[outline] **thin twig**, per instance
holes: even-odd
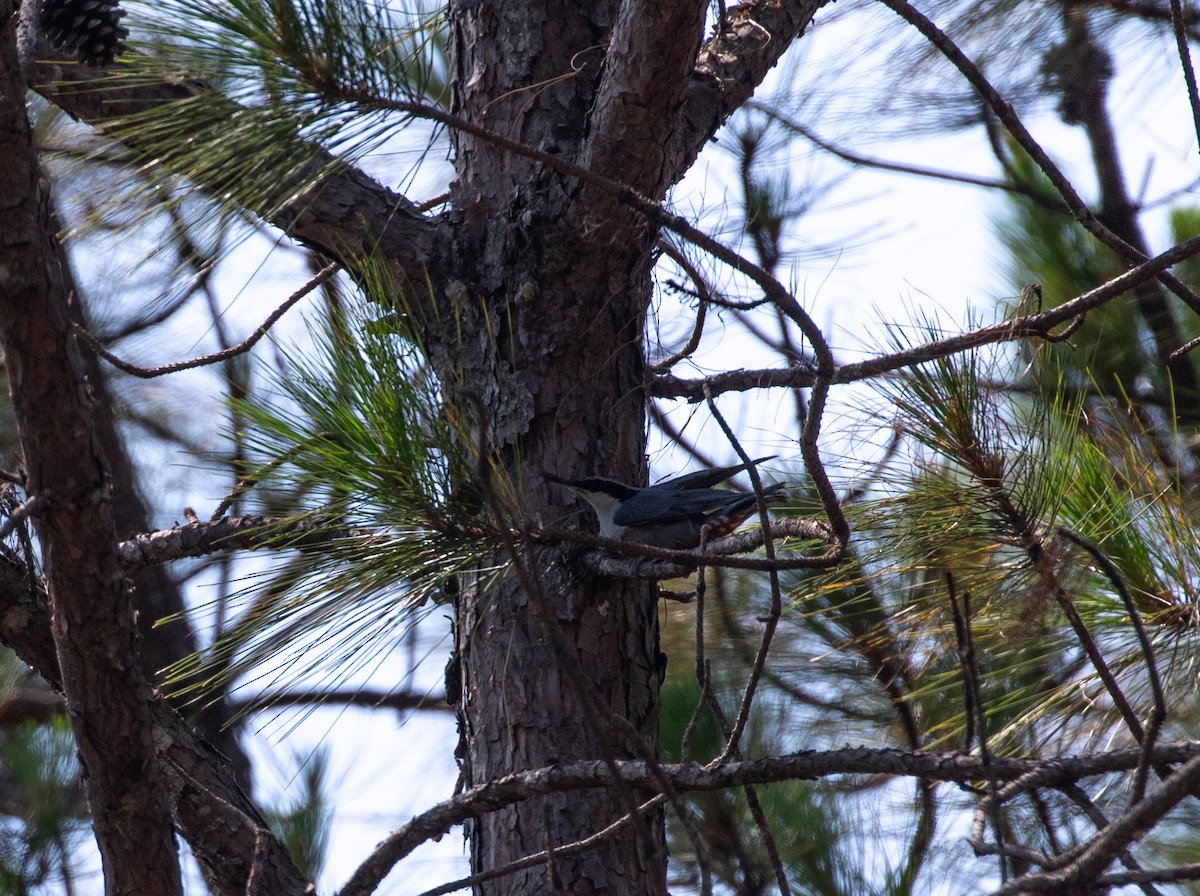
[[[1193,119],[1193,123],[1198,142],[1200,144],[1200,91],[1198,91],[1196,78],[1192,63],[1184,11],[1181,0],[1170,0],[1172,28],[1187,89],[1188,97]]]
[[[726,747],[716,762],[722,762],[733,756],[741,756],[740,740],[748,719],[754,695],[762,675],[775,631],[782,614],[782,593],[778,569],[773,567],[768,570],[771,598],[770,608],[764,627],[759,647],[746,682],[738,715],[731,731],[726,732]],[[755,465],[710,396],[707,403],[710,411],[733,448],[745,465],[757,499],[759,517],[763,527],[764,541],[763,546],[768,562],[776,559],[767,505],[761,479]],[[790,887],[775,840],[755,790],[747,785],[744,789],[752,816],[758,828],[774,872],[781,896],[790,896]]]
[[[1200,253],[1200,236],[1195,236],[1177,244],[1146,262],[1128,270],[1097,287],[1043,312],[1004,321],[865,360],[838,365],[830,378],[830,385],[843,385],[874,378],[887,373],[984,346],[1032,338],[1046,339],[1053,336],[1052,329],[1110,301],[1170,267]],[[655,397],[680,398],[695,402],[703,401],[705,387],[714,394],[774,387],[814,386],[819,378],[817,370],[802,368],[775,368],[732,371],[700,379],[686,380],[663,373],[649,384]]]
[[[1055,531],[1090,554],[1120,597],[1129,616],[1139,642],[1150,684],[1154,708],[1149,719],[1141,742],[1145,759],[1135,774],[1132,799],[1134,803],[1139,802],[1144,793],[1149,770],[1149,759],[1155,742],[1167,715],[1167,708],[1154,650],[1136,606],[1120,571],[1112,560],[1094,541],[1059,525]]]
[[[235,717],[241,714],[273,710],[286,706],[356,706],[374,709],[387,709],[399,712],[424,711],[445,712],[454,710],[441,694],[428,694],[410,691],[385,691],[356,689],[343,691],[290,691],[262,693],[246,700],[230,702],[230,706]]]
[[[971,629],[971,613],[969,592],[963,592],[961,609],[957,598],[953,577],[947,573],[947,589],[953,620],[963,678],[965,707],[968,723],[968,738],[965,748],[970,750],[970,731],[974,728],[982,762],[988,773],[987,782],[989,799],[982,802],[990,809],[991,821],[995,836],[1001,883],[1008,881],[1009,871],[1001,813],[1001,806],[997,796],[999,789],[998,781],[992,771],[991,755],[987,741],[987,723]]]
[[[758,570],[824,569],[834,565],[841,559],[836,547],[836,537],[824,521],[792,518],[772,521],[769,528],[778,537],[792,536],[835,545],[816,557],[777,557],[773,559],[736,556],[764,545],[766,534],[762,529],[755,529],[722,538],[708,545],[708,552],[668,549],[632,542],[621,541],[575,530],[548,528],[528,531],[527,536],[533,540],[570,542],[595,546],[603,551],[581,555],[577,561],[603,574],[634,578],[675,578],[683,571],[690,572],[703,562],[712,567]]]
[[[699,691],[699,698],[691,716],[682,734],[680,756],[686,760],[690,755],[690,740],[696,726],[699,722],[706,702],[706,692],[709,686],[709,670],[706,654],[705,628],[707,585],[706,567],[702,564],[697,568],[697,584],[694,591],[695,601],[694,630],[694,675]],[[701,534],[701,547],[706,547],[707,533],[703,528]]]
[[[335,262],[329,264],[292,295],[269,316],[247,339],[222,351],[184,361],[152,368],[144,368],[123,360],[105,348],[97,337],[78,324],[73,324],[73,332],[89,349],[119,369],[136,377],[147,379],[219,363],[249,351],[286,312],[309,293],[332,277],[342,266]]]
[[[1059,838],[1054,821],[1050,814],[1050,808],[1039,790],[1031,789],[1026,792],[1027,798],[1032,806],[1035,814],[1039,821],[1045,834],[1046,840],[1052,853],[1062,853],[1062,847],[1059,842]]]
[[[43,507],[47,500],[46,493],[42,492],[31,496],[11,511],[4,522],[0,527],[0,542],[6,538],[29,517]]]
[[[284,464],[291,460],[299,453],[308,447],[310,442],[326,437],[328,433],[318,433],[306,439],[302,444],[293,446],[257,469],[239,480],[214,510],[209,520],[210,524],[219,521],[245,492],[254,487]]]
[[[1132,884],[1140,885],[1144,893],[1157,895],[1161,893],[1151,883],[1170,883],[1200,880],[1200,862],[1172,868],[1162,869],[1141,869],[1102,875],[1096,879],[1097,886],[1104,889]]]
[[[660,428],[668,438],[673,448],[679,449],[696,461],[699,466],[706,468],[711,468],[722,465],[699,448],[693,439],[685,436],[681,428],[675,425],[671,419],[663,412],[656,402],[650,401],[647,406],[653,423]]]
[[[463,878],[443,884],[423,892],[418,896],[439,896],[487,882],[544,863],[550,859],[549,850],[545,850]],[[565,857],[584,851],[610,837],[630,824],[632,819],[629,815],[625,815],[591,836],[553,849],[553,857]],[[660,793],[638,807],[638,812],[645,812],[660,806],[666,799]]]
[[[895,458],[903,441],[904,435],[900,429],[894,428],[891,436],[882,456],[872,466],[870,473],[856,481],[852,487],[846,492],[842,499],[842,504],[852,504],[863,498],[882,477],[887,468]]]
[[[737,750],[748,719],[754,695],[764,667],[772,639],[782,613],[782,591],[778,577],[778,570],[771,565],[768,570],[771,593],[771,604],[765,621],[758,651],[752,664],[732,730],[728,737],[726,746],[717,762],[724,762]],[[753,463],[719,410],[711,396],[706,396],[709,410],[739,457],[746,465],[758,502],[758,509],[764,532],[764,551],[768,562],[773,564],[776,559],[773,540],[770,533],[770,522],[761,480]]]
[[[117,545],[118,555],[126,573],[152,565],[188,558],[235,550],[302,548],[328,548],[332,545],[350,540],[360,540],[364,546],[374,539],[385,541],[391,536],[377,530],[333,524],[328,520],[313,516],[291,517],[244,516],[226,518],[210,523],[197,522],[148,533],[138,533]]]
[[[696,287],[699,304],[691,334],[683,347],[668,357],[652,365],[650,369],[656,373],[671,368],[677,363],[692,354],[699,346],[707,314],[707,310],[712,298],[712,292],[709,285],[696,266],[680,251],[667,240],[660,240],[659,245],[664,253],[683,269]]]
[[[1018,181],[998,180],[958,172],[893,162],[866,156],[843,149],[821,138],[798,121],[753,99],[746,106],[777,122],[785,128],[800,135],[822,150],[856,166],[981,187],[1009,192],[1023,196],[1053,211],[1068,213],[1069,209],[1060,199]]]
[[[1075,635],[1126,725],[1137,742],[1141,744],[1144,738],[1144,729],[1128,700],[1074,605],[1073,601],[1060,583],[1054,585],[1055,597]]]

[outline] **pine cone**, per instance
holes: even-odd
[[[103,66],[111,64],[116,55],[125,50],[124,42],[129,30],[119,23],[125,12],[118,7],[118,0],[42,0],[41,27],[53,45],[78,53],[79,59],[86,64]]]

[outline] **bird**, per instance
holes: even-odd
[[[585,499],[594,509],[600,524],[600,535],[606,538],[670,549],[688,550],[700,546],[703,530],[710,540],[730,534],[758,508],[755,494],[712,488],[737,473],[775,457],[767,456],[745,463],[697,471],[644,488],[632,486],[601,475],[569,480],[547,472],[543,474],[546,480],[569,488]],[[768,504],[784,500],[783,483],[764,488],[763,495]]]

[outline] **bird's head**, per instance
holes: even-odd
[[[637,488],[606,477],[590,476],[577,479],[567,479],[548,473],[543,473],[545,479],[569,488],[585,499],[595,510],[602,523],[610,521],[618,506],[638,494],[641,490]]]

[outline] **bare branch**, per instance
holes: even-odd
[[[1060,785],[1057,789],[1079,806],[1098,831],[1103,830],[1109,826],[1109,820],[1091,797],[1077,784]],[[1128,870],[1140,871],[1141,867],[1129,850],[1121,850],[1119,858]],[[1140,889],[1148,896],[1161,896],[1155,887],[1146,882],[1140,882]],[[1066,862],[1065,858],[1057,856],[1053,863],[1042,866],[1049,868],[1061,868]],[[1077,849],[1074,854],[1079,854]],[[1139,765],[1140,769],[1144,763]]]
[[[775,631],[782,614],[782,593],[778,569],[772,567],[768,572],[771,602],[757,651],[744,687],[738,714],[733,725],[725,730],[726,746],[713,765],[742,755],[740,741],[748,720],[755,693],[761,679]],[[764,538],[764,551],[768,562],[776,561],[776,555],[766,499],[758,470],[709,395],[707,399],[708,408],[729,442],[745,465],[757,500],[757,508]],[[790,896],[790,887],[775,840],[754,785],[747,784],[743,787],[751,813],[769,858],[782,896]]]
[[[19,526],[32,515],[38,512],[46,503],[46,492],[32,496],[11,511],[0,528],[0,542],[5,539]]]
[[[656,780],[647,763],[640,761],[616,761],[617,778],[602,760],[571,763],[519,773],[478,786],[429,809],[390,835],[350,878],[340,892],[344,896],[368,896],[391,869],[424,841],[438,838],[463,821],[542,794],[611,786],[619,781],[623,785],[656,790]],[[984,780],[989,773],[978,758],[955,753],[916,752],[886,749],[855,748],[829,751],[813,751],[728,763],[713,767],[690,763],[660,766],[678,792],[720,790],[735,786],[842,775],[898,775],[958,783]],[[991,769],[1000,781],[1034,774],[1043,786],[1134,769],[1141,758],[1139,748],[1077,756],[1065,755],[1035,761],[994,756]],[[1200,768],[1200,741],[1161,745],[1154,751],[1157,762],[1188,762]]]
[[[725,761],[740,752],[740,740],[748,721],[753,698],[764,669],[772,640],[782,613],[782,594],[777,568],[772,567],[768,571],[771,599],[768,614],[764,622],[759,648],[751,665],[736,718],[726,737],[727,742],[717,762]],[[776,559],[767,506],[759,474],[754,464],[717,408],[712,396],[708,395],[706,399],[709,410],[732,446],[745,465],[757,498],[759,517],[763,527],[764,547],[767,561],[773,563]]]
[[[326,546],[337,540],[381,538],[380,533],[374,530],[342,526],[331,526],[328,521],[313,517],[282,518],[259,516],[228,517],[206,523],[191,523],[149,533],[140,533],[118,545],[119,558],[126,571],[136,570],[145,566],[232,550],[303,548]]]
[[[240,343],[211,354],[154,368],[143,368],[121,359],[106,349],[97,337],[78,324],[74,326],[74,334],[95,353],[123,371],[137,377],[147,379],[218,363],[248,352],[269,332],[271,327],[290,309],[312,291],[327,281],[342,268],[336,261],[326,266],[271,313],[263,323],[248,337]]]
[[[699,302],[695,321],[689,338],[683,347],[668,357],[655,363],[651,368],[656,372],[667,370],[683,359],[690,356],[698,347],[702,336],[708,308],[712,297],[711,290],[707,281],[685,255],[667,240],[660,240],[659,244],[663,252],[685,271],[695,286]]]
[[[1191,58],[1185,13],[1181,0],[1170,0],[1171,22],[1181,66],[1187,89],[1188,97],[1193,119],[1193,125],[1199,143],[1200,141],[1200,91],[1198,91],[1196,78]]]
[[[575,842],[556,847],[529,855],[517,860],[424,891],[418,896],[441,896],[545,863],[553,856],[562,857],[585,851],[600,841],[617,833],[633,822],[632,817],[627,814],[593,835]],[[654,809],[664,802],[665,797],[658,795],[642,804],[637,811],[644,812]]]
[[[1200,880],[1200,863],[1164,869],[1139,869],[1102,875],[1096,879],[1096,884],[1101,887],[1118,887],[1130,884],[1142,884],[1154,882],[1167,883]]]
[[[834,386],[873,378],[897,370],[983,346],[1031,338],[1046,338],[1053,335],[1053,328],[1111,300],[1164,270],[1200,252],[1200,237],[1194,237],[1177,244],[1154,258],[1129,270],[1098,287],[1046,311],[1027,315],[867,360],[836,366],[831,379]],[[809,367],[734,371],[700,379],[684,379],[664,374],[651,381],[651,393],[657,397],[673,397],[695,402],[703,401],[705,387],[715,394],[731,391],[748,391],[756,388],[811,386],[818,380],[815,371]]]

